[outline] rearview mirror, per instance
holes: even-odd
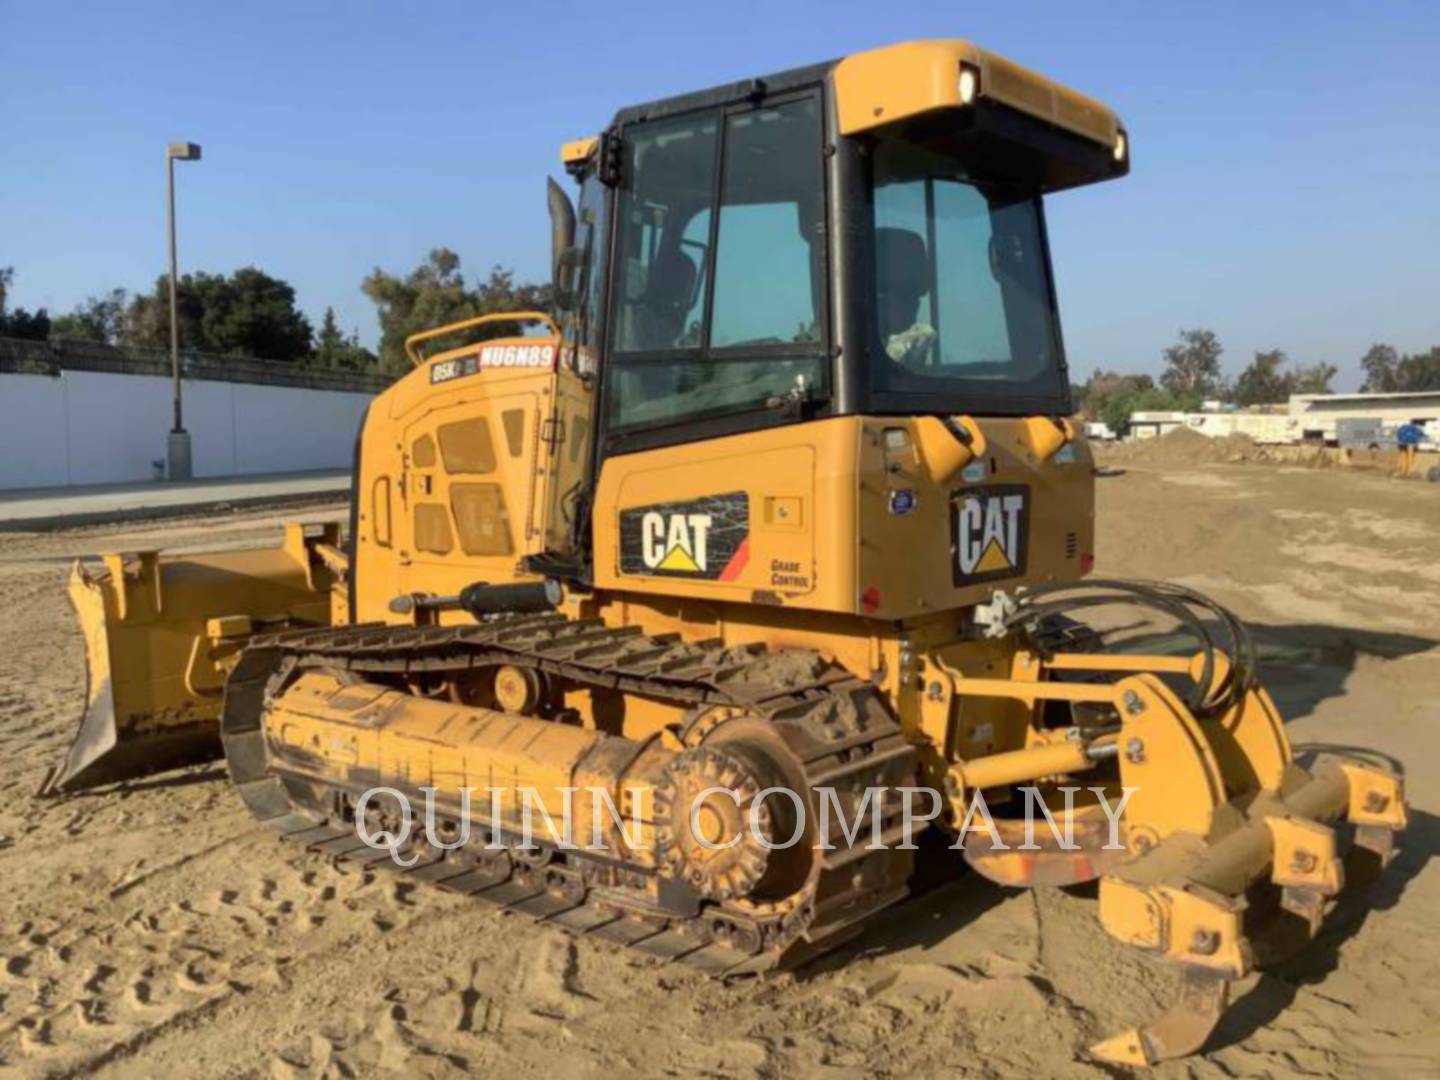
[[[557,295],[569,288],[570,282],[561,279],[563,255],[573,249],[576,227],[576,216],[574,207],[568,195],[553,178],[547,178],[547,205],[551,226],[552,268],[552,284]]]

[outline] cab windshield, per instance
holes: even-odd
[[[967,173],[960,158],[912,143],[886,139],[877,145],[873,156],[876,326],[881,341],[872,350],[871,394],[882,411],[927,412],[1060,412],[1068,406],[1068,394],[1038,197],[979,182]]]

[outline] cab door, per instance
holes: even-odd
[[[573,558],[579,555],[577,544],[585,541],[575,533],[576,518],[582,498],[588,486],[593,435],[592,413],[594,398],[590,380],[570,370],[562,369],[557,374],[550,422],[542,434],[542,456],[546,463],[542,480],[545,488],[544,550],[563,558]]]

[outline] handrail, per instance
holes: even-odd
[[[423,342],[465,330],[490,322],[540,322],[548,325],[553,336],[560,337],[560,329],[549,314],[537,311],[518,311],[512,312],[494,313],[473,317],[410,335],[405,340],[405,352],[415,366],[421,365],[427,359],[413,347]]]

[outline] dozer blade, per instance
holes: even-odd
[[[85,710],[77,734],[62,763],[46,777],[41,794],[75,791],[221,758],[218,719],[226,673],[252,633],[301,626],[327,626],[343,615],[337,590],[346,569],[335,526],[288,525],[281,547],[162,558],[158,552],[104,555],[104,570],[92,570],[77,561],[69,578],[69,592],[85,642],[87,677]]]

